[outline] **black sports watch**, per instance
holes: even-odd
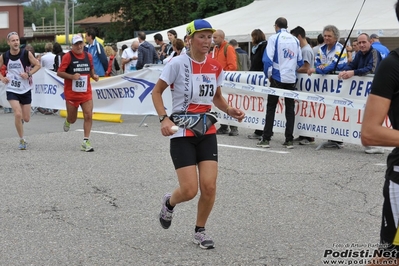
[[[169,117],[166,115],[162,115],[160,116],[159,117],[159,121],[162,122],[165,118]]]

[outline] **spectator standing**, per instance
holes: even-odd
[[[237,71],[238,69],[237,63],[237,59],[234,47],[228,44],[225,38],[225,33],[221,30],[216,30],[213,34],[213,41],[215,44],[214,48],[210,56],[218,61],[222,66],[223,70],[228,71]],[[235,136],[239,135],[237,126],[230,126],[230,132],[227,124],[221,124],[218,130],[217,129],[217,134],[229,134],[229,136]]]
[[[298,39],[292,35],[287,30],[287,20],[281,17],[276,20],[274,25],[276,33],[270,37],[262,60],[264,64],[264,72],[269,78],[271,87],[289,90],[295,90],[296,78],[296,71],[297,67],[301,67],[303,63],[300,45]],[[256,143],[258,147],[270,148],[270,142],[273,132],[273,127],[276,107],[279,99],[279,97],[274,95],[268,95],[266,114],[266,121],[261,142]],[[289,149],[293,149],[293,134],[295,118],[295,110],[294,112],[295,102],[293,98],[284,98],[285,104],[285,113],[286,121],[284,146]],[[285,51],[291,51],[288,53]]]
[[[119,55],[122,56],[122,55],[124,51],[124,50],[128,48],[126,44],[123,44],[120,51],[119,50]],[[121,59],[122,73],[125,73],[125,66],[122,62],[122,57]]]
[[[83,38],[79,35],[74,35],[72,39],[72,50],[65,54],[58,70],[57,75],[65,80],[64,91],[67,114],[63,127],[65,132],[69,131],[70,125],[76,122],[79,105],[83,112],[84,121],[83,124],[84,135],[83,142],[81,146],[81,150],[87,152],[92,152],[94,150],[89,139],[92,125],[92,114],[93,110],[92,91],[90,81],[90,77],[97,81],[99,80],[99,76],[95,74],[92,55],[84,50]]]
[[[40,58],[40,63],[42,68],[44,68],[54,71],[54,63],[55,55],[53,52],[53,44],[49,42],[45,44],[45,54],[43,54]],[[53,114],[59,110],[52,111],[54,110],[46,108],[40,107],[36,109],[41,113],[46,115],[50,115]],[[34,50],[32,52],[34,55]]]
[[[380,53],[375,49],[371,45],[370,37],[365,32],[359,35],[357,40],[360,51],[358,54],[359,56],[353,61],[345,66],[339,74],[338,78],[342,79],[346,79],[350,78],[354,76],[363,76],[369,74],[374,74],[379,64],[382,59]]]
[[[0,70],[2,76],[6,76],[7,72],[7,70],[6,65],[3,64]],[[3,112],[6,113],[12,113],[12,108],[4,107],[0,106],[0,108],[3,108]]]
[[[24,49],[31,52],[33,55],[38,61],[40,64],[41,55],[39,54],[36,55],[34,47],[30,44],[26,44]]]
[[[388,48],[382,44],[381,43],[377,34],[371,34],[370,36],[372,47],[378,51],[381,54],[381,58],[384,59],[389,53],[390,52]]]
[[[159,46],[158,55],[159,60],[162,62],[166,58],[168,45],[164,41],[163,43],[163,38],[161,34],[159,33],[158,33],[154,35],[154,39],[155,43]]]
[[[166,48],[166,53],[165,58],[171,55],[172,55],[173,51],[173,42],[177,37],[177,32],[174,30],[172,29],[167,31],[167,35],[168,37],[169,43]]]
[[[356,40],[355,39],[352,43],[352,60],[354,60],[357,52],[359,51],[358,45],[358,41]]]
[[[329,74],[333,72],[336,65],[338,71],[342,70],[347,63],[347,54],[342,44],[338,42],[339,38],[339,31],[336,27],[332,25],[328,25],[323,29],[324,43],[319,49],[317,54],[315,56],[315,68],[308,69],[308,75],[311,75],[312,73],[323,74]],[[339,57],[342,50],[344,50],[340,58]]]
[[[62,48],[60,44],[57,41],[53,46],[53,51],[52,51],[55,56],[54,58],[53,69],[56,73],[57,72],[62,60],[62,56],[63,57],[65,53],[64,53]]]
[[[264,66],[262,60],[263,56],[267,43],[265,35],[260,29],[256,29],[251,32],[252,41],[252,46],[250,60],[251,64],[250,71],[262,71],[263,73],[263,68]],[[260,140],[261,139],[263,134],[263,130],[260,130],[256,129],[253,134],[248,135],[249,140],[250,139],[256,139]]]
[[[185,52],[188,52],[190,48],[190,45],[189,40],[186,34],[184,37],[185,48]]]
[[[313,50],[308,42],[308,40],[306,37],[306,33],[304,29],[299,26],[290,31],[290,33],[298,39],[300,44],[302,54],[302,58],[304,63],[297,71],[299,73],[307,73],[308,70],[314,66],[314,60],[315,62]],[[312,137],[300,136],[298,138],[294,139],[294,142],[298,142],[301,145],[305,145],[314,144],[316,140]]]
[[[119,70],[119,66],[117,61],[115,59],[115,53],[111,46],[105,46],[104,49],[107,56],[108,63],[108,67],[106,73],[106,77],[114,76],[117,70]]]
[[[229,41],[229,44],[233,46],[236,52],[236,55],[238,55],[238,60],[240,63],[241,68],[240,71],[249,71],[250,67],[250,59],[248,53],[241,48],[239,47],[238,42],[234,39],[233,39]]]
[[[339,79],[346,79],[350,78],[354,76],[363,76],[369,74],[374,74],[376,70],[382,59],[380,53],[375,49],[371,45],[370,37],[365,33],[363,33],[358,36],[357,42],[359,47],[359,51],[357,55],[353,61],[344,67],[343,71],[340,72],[338,76]],[[382,148],[367,146],[365,148],[365,153],[370,154],[383,154],[384,150]]]
[[[204,249],[211,249],[215,247],[214,242],[208,233],[205,227],[216,199],[216,184],[218,168],[218,159],[216,129],[215,125],[210,126],[202,136],[196,136],[189,130],[184,127],[179,128],[177,132],[172,130],[172,126],[175,126],[166,113],[162,96],[167,87],[171,86],[173,106],[171,112],[192,112],[198,114],[208,113],[213,105],[240,121],[244,118],[245,114],[238,109],[229,106],[221,92],[221,88],[224,78],[224,73],[220,64],[207,56],[211,43],[214,30],[206,20],[195,20],[187,25],[187,34],[191,42],[190,52],[176,57],[167,64],[163,70],[159,79],[154,88],[152,95],[153,102],[161,123],[161,132],[163,136],[170,136],[170,154],[178,177],[179,185],[172,193],[165,194],[162,200],[162,205],[159,218],[162,227],[167,230],[171,225],[174,209],[179,204],[195,198],[199,189],[201,193],[198,202],[193,242]],[[209,85],[210,90],[206,92],[200,88],[205,84]],[[190,98],[186,97],[187,89],[192,92]],[[187,103],[182,101],[187,98]]]
[[[385,182],[383,186],[383,202],[380,235],[380,243],[379,247],[380,251],[384,256],[373,258],[374,262],[368,264],[368,266],[383,265],[398,265],[397,261],[399,248],[398,235],[398,223],[399,211],[397,207],[399,204],[399,177],[398,173],[399,157],[399,53],[399,49],[395,49],[384,59],[383,59],[378,67],[371,85],[371,91],[368,97],[364,112],[361,131],[361,140],[363,145],[368,146],[380,146],[395,147],[387,158],[385,177]],[[382,126],[387,116],[391,122],[392,128]],[[396,18],[399,20],[399,0],[395,5]]]
[[[138,33],[138,39],[140,44],[138,48],[138,56],[136,68],[139,70],[143,68],[145,64],[156,64],[158,61],[158,56],[155,49],[153,45],[146,41],[146,36],[145,32],[142,31]]]
[[[180,39],[178,38],[174,40],[172,44],[174,53],[170,54],[172,55],[164,59],[163,64],[167,64],[170,60],[177,56],[181,55],[185,49],[184,42]]]
[[[54,62],[55,54],[52,52],[53,48],[53,44],[51,43],[46,43],[45,46],[45,54],[41,56],[41,66],[47,69],[52,70],[54,69]]]
[[[105,76],[105,73],[108,67],[108,63],[103,46],[96,40],[96,32],[93,28],[89,28],[86,32],[85,39],[88,44],[85,46],[84,51],[88,52],[92,55],[93,63],[95,69],[95,73],[99,76],[101,77]]]
[[[120,75],[122,72],[122,65],[121,58],[119,54],[118,49],[116,44],[112,44],[111,46],[114,51],[115,59],[117,63],[118,67],[119,65],[119,70],[116,69],[116,66],[114,70],[114,67],[113,66],[112,72],[112,76]]]
[[[313,54],[316,56],[318,53],[319,49],[324,43],[324,39],[323,34],[319,34],[317,37],[317,45],[312,48],[313,50]],[[311,65],[314,66],[314,64]]]
[[[308,69],[308,75],[311,75],[312,73],[323,74],[330,74],[335,70],[339,71],[343,69],[346,65],[348,61],[346,49],[343,46],[338,40],[340,39],[339,31],[336,26],[331,25],[327,25],[323,30],[324,43],[319,49],[317,54],[315,58],[315,68]],[[344,143],[340,141],[328,140],[328,144],[323,147],[342,147]]]
[[[24,122],[29,122],[30,118],[32,96],[31,91],[33,87],[32,84],[32,75],[40,69],[40,64],[31,52],[25,49],[20,50],[20,39],[18,33],[12,32],[7,35],[7,44],[9,45],[10,49],[3,54],[0,58],[0,68],[4,65],[6,65],[7,71],[6,77],[0,74],[0,80],[5,84],[6,90],[6,97],[14,113],[15,121],[14,121],[16,129],[20,139],[19,142],[19,149],[24,151],[27,147],[27,143],[24,137]]]
[[[135,39],[131,45],[131,47],[124,49],[121,59],[122,63],[122,69],[124,69],[124,73],[127,73],[138,70],[137,69],[138,51],[139,45],[139,41],[136,41]]]

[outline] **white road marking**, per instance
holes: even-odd
[[[115,135],[123,136],[134,137],[138,135],[130,134],[121,134],[114,132],[98,131],[91,131],[91,133],[98,133],[100,134]],[[83,132],[83,129],[76,129],[78,130],[74,130],[76,131]]]
[[[384,163],[377,163],[374,165],[379,166],[386,166],[386,164]]]
[[[283,151],[273,150],[269,148],[255,148],[239,146],[229,145],[222,144],[218,144],[218,146],[230,148],[234,148],[239,149],[249,150],[260,151],[273,153],[286,154],[290,153],[291,152]]]
[[[134,137],[139,135],[129,134],[119,134],[118,135],[123,136],[127,136]]]

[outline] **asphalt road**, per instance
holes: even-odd
[[[256,140],[250,140],[245,137],[253,131],[241,128],[238,137],[219,136],[219,172],[216,204],[207,225],[207,230],[217,244],[214,250],[203,250],[192,243],[196,210],[196,200],[178,205],[171,227],[166,231],[159,226],[158,216],[162,195],[176,188],[177,180],[169,154],[169,140],[161,135],[157,117],[146,117],[147,127],[138,127],[144,116],[123,116],[124,123],[94,122],[91,142],[96,152],[86,153],[79,150],[82,139],[82,120],[78,120],[67,134],[62,131],[63,117],[37,114],[25,126],[28,150],[20,152],[12,114],[4,114],[0,109],[0,178],[1,182],[0,227],[0,265],[272,265],[333,265],[322,263],[326,252],[343,252],[349,248],[355,250],[371,250],[378,242],[386,155],[365,155],[362,147],[348,144],[342,149],[323,149],[316,151],[316,146],[297,146],[291,151],[282,146],[283,134],[273,136],[270,149],[255,148]]]

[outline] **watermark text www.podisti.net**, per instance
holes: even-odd
[[[333,244],[331,248],[325,249],[322,256],[322,265],[368,265],[366,264],[375,265],[399,265],[399,252],[395,249],[390,250],[386,249],[379,244],[362,244],[354,243],[350,244],[349,243],[345,244]]]

